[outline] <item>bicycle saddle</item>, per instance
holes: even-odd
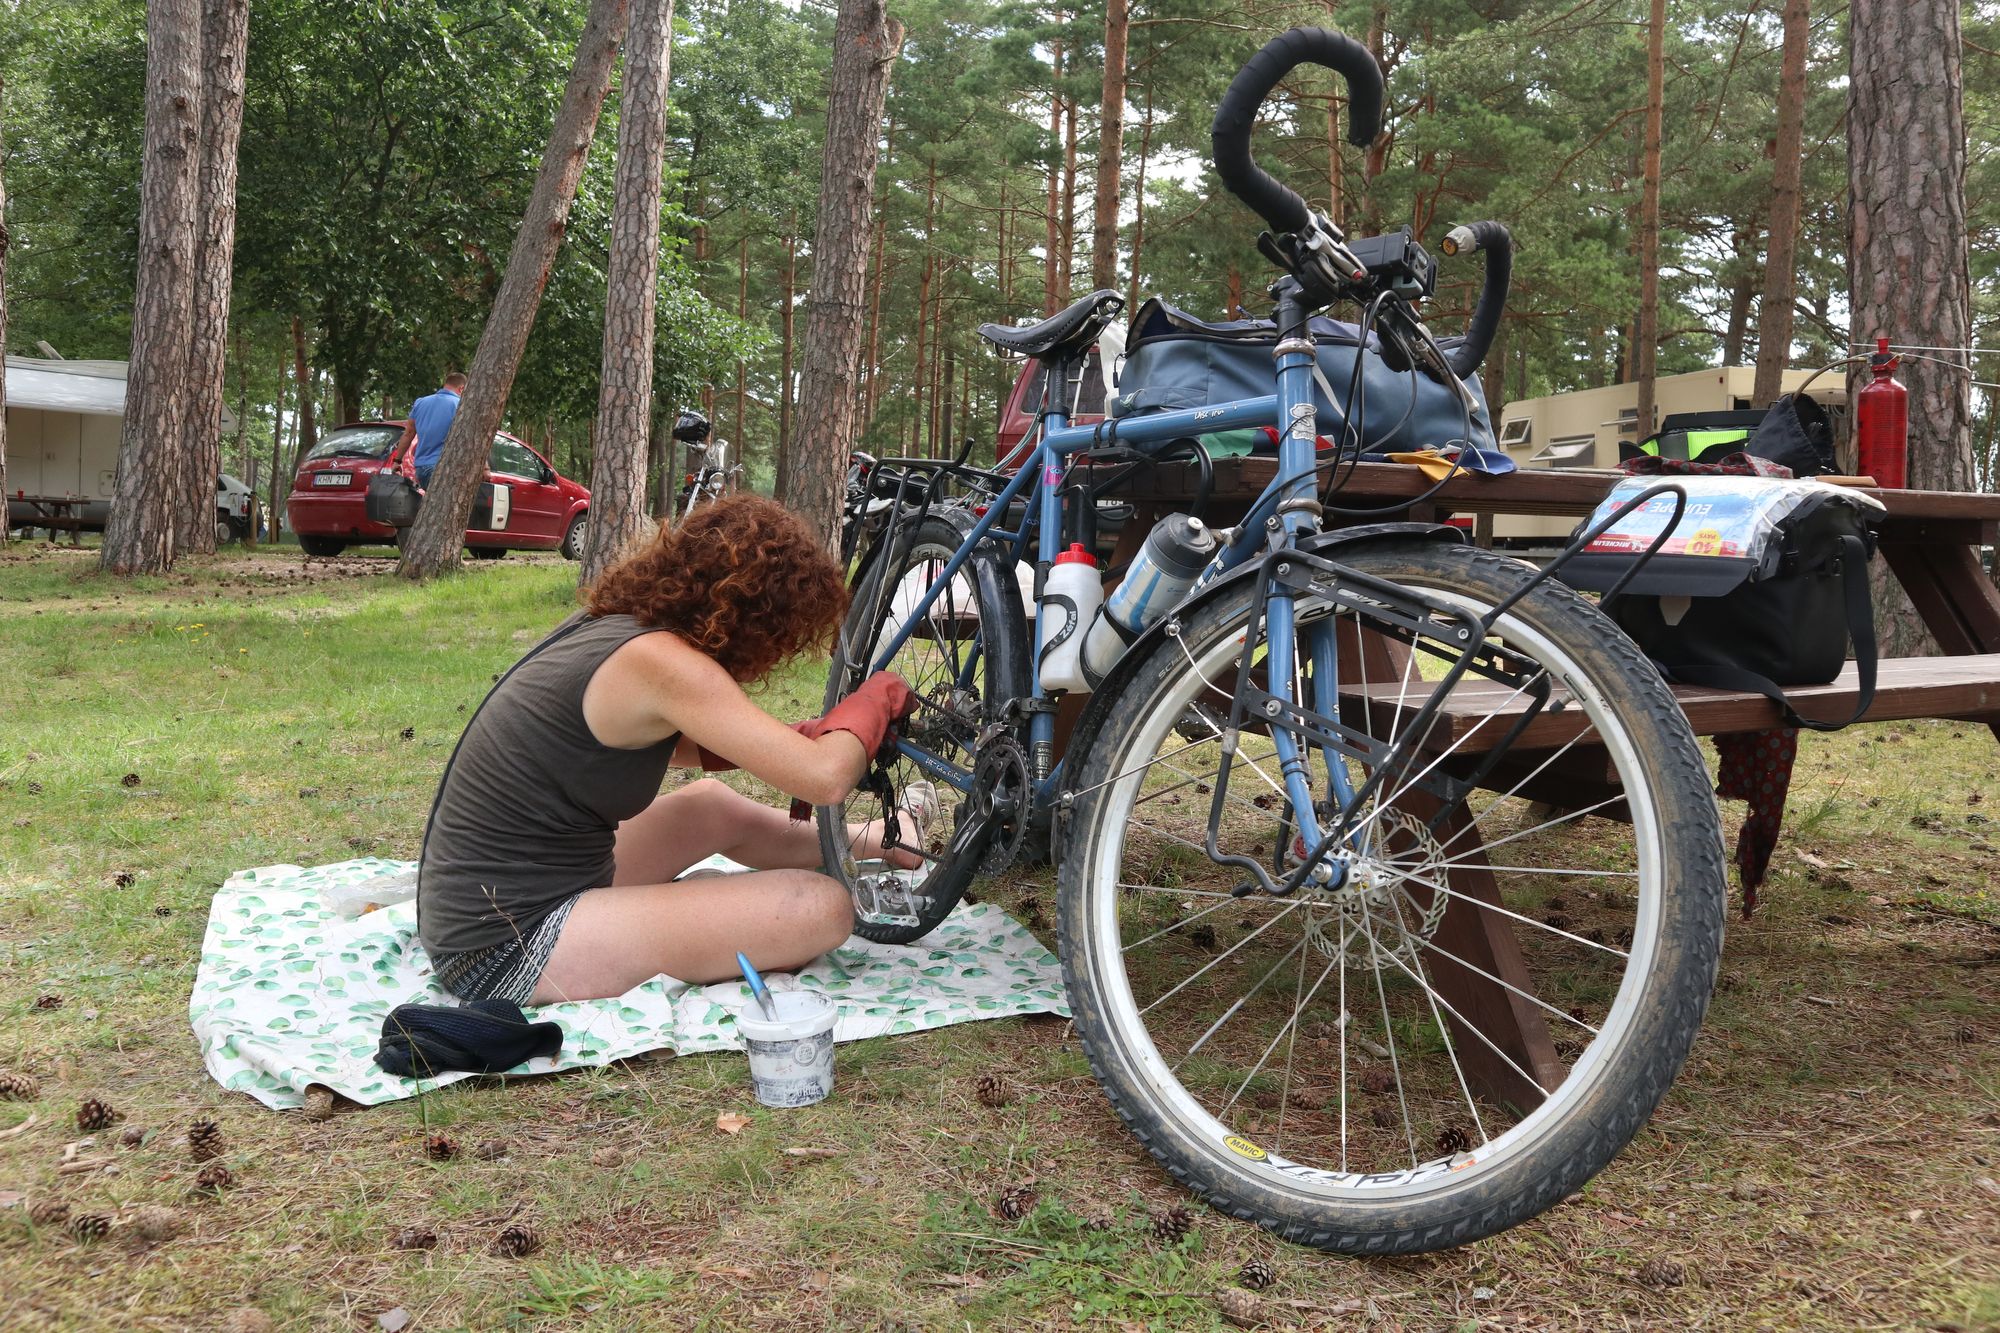
[[[978,334],[1001,349],[1046,360],[1063,360],[1076,356],[1094,343],[1099,333],[1123,311],[1124,298],[1114,290],[1100,289],[1078,300],[1059,313],[1037,323],[1020,328],[990,323],[979,325]]]

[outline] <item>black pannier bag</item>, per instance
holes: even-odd
[[[1131,322],[1110,416],[1123,418],[1271,395],[1275,381],[1277,332],[1273,320],[1202,321],[1154,296],[1142,305]],[[1477,375],[1464,381],[1478,407],[1469,416],[1456,391],[1425,374],[1393,370],[1384,361],[1372,335],[1364,352],[1357,326],[1317,316],[1310,322],[1324,384],[1314,388],[1318,433],[1345,447],[1347,412],[1328,401],[1327,386],[1343,398],[1348,394],[1358,356],[1362,366],[1361,405],[1357,411],[1364,453],[1381,453],[1429,448],[1496,447],[1490,416]],[[1449,353],[1461,339],[1444,337],[1439,344]]]
[[[422,502],[422,496],[411,479],[398,472],[382,470],[372,474],[365,499],[365,513],[370,522],[401,528],[411,526],[415,521]]]
[[[1860,719],[1871,705],[1876,683],[1877,654],[1867,572],[1880,505],[1874,498],[1820,482],[1725,476],[1675,478],[1688,494],[1686,512],[1652,558],[1605,610],[1671,680],[1686,684],[1761,694],[1778,704],[1787,725],[1830,732]],[[1628,572],[1673,516],[1674,496],[1658,496],[1613,526],[1559,570],[1563,581],[1583,590],[1607,591]],[[1835,723],[1804,718],[1791,707],[1781,687],[1832,683],[1847,660],[1852,643],[1860,693],[1854,715]],[[1650,476],[1622,481],[1577,532],[1582,533],[1662,479]]]

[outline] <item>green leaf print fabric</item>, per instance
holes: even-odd
[[[373,1061],[384,1016],[398,1003],[453,1003],[434,982],[428,960],[415,934],[414,904],[406,901],[347,921],[328,906],[372,878],[389,883],[414,871],[412,863],[367,858],[314,867],[275,864],[233,874],[214,897],[188,1013],[207,1068],[218,1082],[278,1110],[300,1106],[307,1085],[323,1085],[367,1106],[407,1097],[472,1075],[416,1080],[387,1075]],[[771,975],[772,989],[816,989],[838,1002],[837,1042],[976,1020],[1044,1012],[1068,1015],[1058,961],[1027,931],[992,904],[960,905],[933,934],[909,947],[876,945],[855,937],[791,977]],[[530,1008],[530,1018],[559,1022],[566,1036],[558,1056],[531,1060],[511,1073],[531,1074],[594,1066],[664,1048],[678,1054],[741,1048],[734,1017],[751,999],[741,981],[696,987],[661,976],[613,999]],[[696,870],[741,870],[720,857]]]

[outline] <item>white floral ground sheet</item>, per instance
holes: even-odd
[[[398,1003],[452,1003],[436,984],[415,932],[413,903],[402,902],[347,921],[328,906],[367,880],[388,884],[414,870],[412,863],[367,858],[309,868],[276,864],[231,875],[214,898],[188,1013],[207,1068],[218,1082],[278,1110],[300,1106],[307,1085],[322,1085],[364,1105],[393,1101],[473,1075],[417,1080],[390,1076],[373,1063],[383,1019]],[[960,905],[938,929],[911,947],[874,945],[855,937],[791,977],[770,977],[772,987],[821,990],[838,1001],[837,1042],[921,1030],[980,1019],[1042,1013],[1069,1014],[1057,960],[1030,933],[993,905]],[[597,1065],[661,1049],[680,1054],[741,1048],[733,1016],[751,1000],[740,981],[699,987],[659,977],[615,999],[530,1008],[529,1018],[561,1023],[566,1037],[557,1057],[533,1059],[511,1073],[530,1074]]]

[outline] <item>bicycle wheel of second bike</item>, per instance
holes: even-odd
[[[920,615],[919,602],[961,546],[962,528],[944,515],[932,515],[874,561],[855,592],[824,700],[829,710],[849,692],[841,656],[865,649],[872,663],[904,624],[914,621],[908,639],[885,667],[903,676],[918,699],[917,709],[904,725],[905,738],[931,758],[932,768],[902,756],[888,769],[900,805],[909,806],[912,783],[930,782],[937,799],[933,809],[898,813],[900,839],[913,847],[888,853],[856,840],[855,832],[881,819],[881,800],[864,786],[839,805],[818,807],[817,820],[825,870],[848,888],[856,903],[856,933],[876,943],[904,944],[929,934],[954,908],[977,871],[978,854],[990,830],[979,824],[968,855],[948,854],[966,821],[986,818],[982,806],[1025,792],[1025,757],[998,728],[1008,702],[1026,693],[1025,628],[1013,573],[997,555],[981,554],[966,563]]]
[[[1319,582],[1296,603],[1302,656],[1315,635],[1337,663],[1344,745],[1334,751],[1357,794],[1339,884],[1275,896],[1207,851],[1212,813],[1217,851],[1250,856],[1279,879],[1308,853],[1294,831],[1270,731],[1246,725],[1231,755],[1223,736],[1239,671],[1268,684],[1266,643],[1244,648],[1254,580],[1181,617],[1130,668],[1080,770],[1060,889],[1062,956],[1071,1003],[1096,1074],[1120,1116],[1170,1172],[1218,1207],[1306,1245],[1359,1254],[1443,1249],[1506,1229],[1560,1200],[1608,1163],[1649,1117],[1684,1062],[1714,985],[1725,891],[1718,816],[1699,749],[1670,693],[1636,648],[1586,601],[1552,582],[1532,590],[1480,637],[1473,624],[1532,576],[1520,563],[1461,547],[1401,542],[1337,552],[1335,561],[1424,596],[1433,612],[1418,631],[1354,581]],[[1307,781],[1330,822],[1328,749],[1307,750]],[[1421,745],[1399,731],[1441,693]],[[1311,664],[1295,673],[1293,698],[1314,698]],[[1468,653],[1479,667],[1449,681],[1449,668]]]

